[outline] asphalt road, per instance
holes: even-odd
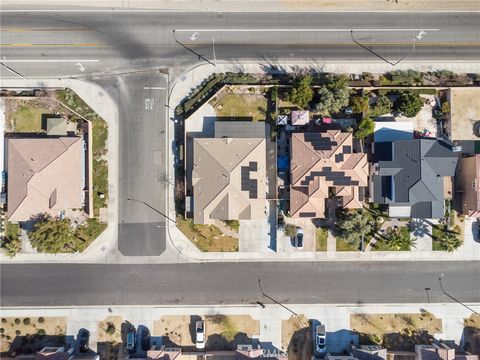
[[[119,109],[119,167],[118,171],[119,181],[119,210],[118,249],[124,256],[153,256],[160,255],[166,248],[166,234],[165,221],[166,209],[165,197],[167,182],[172,182],[166,171],[166,114],[167,76],[158,72],[152,72],[147,75],[141,76],[123,76],[114,78],[114,83],[111,78],[96,80],[117,102]]]
[[[255,263],[148,265],[103,265],[99,264],[77,265],[1,265],[1,306],[128,305],[157,305],[164,304],[179,305],[226,304],[243,304],[261,302],[268,303],[272,301],[262,296],[257,279],[261,278],[264,293],[282,303],[298,304],[306,303],[427,303],[427,287],[430,302],[450,302],[454,300],[442,294],[438,280],[440,273],[444,274],[442,282],[445,289],[450,295],[463,302],[480,302],[480,262],[382,262],[378,263],[314,262],[294,263]]]
[[[83,76],[87,73],[100,73],[159,66],[181,68],[196,63],[199,58],[175,42],[175,38],[181,43],[204,55],[209,60],[213,61],[213,41],[215,45],[216,59],[235,62],[245,59],[268,63],[279,59],[306,60],[319,62],[333,60],[377,60],[375,56],[355,43],[353,39],[370,48],[389,61],[394,62],[402,58],[406,60],[480,60],[480,13],[234,13],[128,12],[38,12],[18,11],[0,13],[2,57],[5,64],[27,77]],[[16,76],[2,68],[2,76]],[[87,69],[82,73],[77,63],[81,63]]]

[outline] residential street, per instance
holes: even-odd
[[[258,282],[260,277],[264,292],[279,302],[293,304],[322,303],[326,304],[339,303],[420,303],[428,301],[425,288],[429,288],[429,302],[452,302],[452,299],[442,294],[438,279],[444,273],[442,284],[450,295],[462,302],[477,302],[480,297],[479,262],[399,262],[373,263],[325,262],[273,263],[265,262],[260,263],[228,263],[152,265],[103,264],[21,265],[5,265],[1,266],[1,306],[65,306],[94,305],[159,305],[254,304],[258,301],[271,302],[263,297]]]

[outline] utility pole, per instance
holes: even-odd
[[[214,66],[216,66],[216,61],[215,46],[215,38],[212,38],[213,55],[214,61]]]

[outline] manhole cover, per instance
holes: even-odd
[[[480,138],[480,119],[479,121],[475,121],[475,123],[473,125],[473,131],[474,135]]]

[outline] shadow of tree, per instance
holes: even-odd
[[[42,335],[37,333],[23,336],[15,336],[11,344],[7,353],[16,356],[22,354],[33,354],[45,347],[61,347],[66,345],[66,335]]]

